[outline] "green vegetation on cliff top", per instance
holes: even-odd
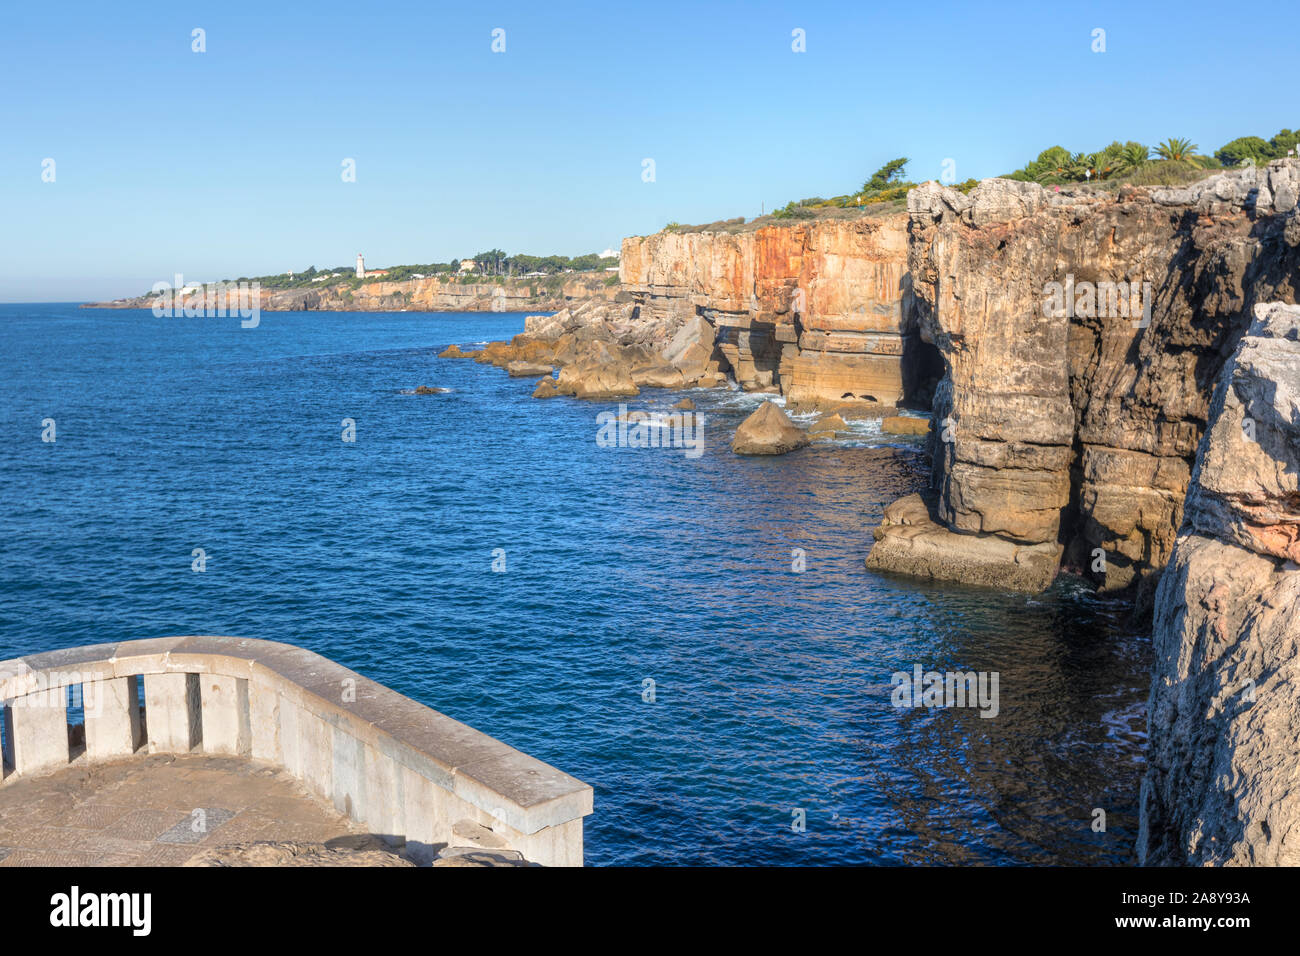
[[[1152,148],[1136,141],[1114,142],[1097,152],[1072,152],[1058,145],[1048,148],[1023,167],[1001,177],[1045,185],[1125,183],[1150,186],[1179,185],[1197,180],[1218,169],[1260,164],[1295,153],[1300,142],[1300,130],[1283,129],[1268,141],[1256,136],[1240,137],[1229,142],[1209,156],[1200,154],[1198,146],[1185,138],[1170,138]],[[857,192],[830,198],[812,197],[788,203],[769,214],[771,220],[801,220],[822,218],[839,210],[901,209],[907,192],[917,184],[905,178],[907,157],[893,159],[874,172]],[[744,227],[744,218],[717,222],[706,228],[729,231]],[[980,180],[972,179],[948,184],[963,192],[969,192]],[[685,231],[691,228],[670,222],[666,231]],[[748,226],[764,223],[768,216],[748,222]]]
[[[462,259],[444,263],[410,264],[382,268],[383,275],[356,278],[354,265],[320,269],[313,265],[302,271],[261,276],[245,277],[227,281],[259,283],[262,288],[276,290],[303,288],[347,286],[351,290],[368,283],[402,281],[423,277],[437,277],[444,281],[468,284],[486,281],[507,281],[525,277],[545,283],[562,282],[565,274],[597,272],[618,266],[617,257],[602,258],[597,252],[571,257],[561,255],[537,256],[522,254],[509,255],[498,248],[466,258],[475,265],[465,273],[460,271]]]

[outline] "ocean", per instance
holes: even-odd
[[[722,388],[689,392],[702,415],[703,453],[598,443],[598,414],[619,404],[531,399],[535,380],[435,354],[451,342],[469,348],[523,331],[522,314],[264,313],[257,328],[241,329],[238,318],[156,318],[148,311],[0,304],[0,494],[0,658],[67,646],[179,634],[227,634],[303,645],[578,777],[595,788],[595,812],[585,822],[588,865],[1019,864],[1111,865],[1133,862],[1151,656],[1149,639],[1129,623],[1128,610],[1067,577],[1039,596],[880,576],[862,565],[885,505],[926,483],[921,441],[881,435],[875,422],[855,423],[851,436],[775,458],[739,458],[728,449],[733,430],[765,397]],[[893,674],[929,671],[997,675],[997,716],[972,707],[897,707]],[[664,411],[683,394],[645,389],[627,408]],[[413,395],[416,386],[450,388],[446,394]]]

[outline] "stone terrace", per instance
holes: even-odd
[[[327,840],[371,834],[417,863],[445,864],[458,851],[510,851],[504,855],[549,866],[581,866],[583,818],[592,811],[592,788],[557,769],[305,649],[272,642],[217,636],[181,636],[66,649],[0,662],[0,847],[9,848],[3,863],[179,862],[185,846],[257,845],[256,852],[222,856],[224,862],[268,862],[307,855],[334,861],[355,847],[323,848]],[[360,852],[392,860],[396,855],[361,847]],[[79,706],[85,723],[74,720]]]
[[[311,794],[287,772],[234,757],[160,754],[99,764],[79,763],[52,773],[18,780],[0,790],[0,866],[180,866],[201,850],[262,841],[293,841],[354,849],[382,847],[379,840]]]

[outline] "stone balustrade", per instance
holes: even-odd
[[[0,699],[3,703],[3,786],[16,778],[82,761],[93,763],[143,753],[204,753],[236,755],[284,769],[341,812],[423,862],[454,841],[452,828],[477,823],[529,860],[546,865],[583,865],[583,818],[593,810],[593,789],[571,776],[310,651],[281,643],[219,636],[192,636],[140,640],[59,650],[0,662]],[[67,705],[70,687],[84,710],[84,743],[69,731]]]

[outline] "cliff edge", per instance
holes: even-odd
[[[1147,865],[1300,865],[1300,641],[1300,361],[1300,306],[1270,304],[1256,307],[1255,320],[1219,379],[1211,405],[1210,423],[1189,488],[1185,519],[1156,595],[1153,638],[1156,660],[1149,706],[1150,743],[1148,772],[1143,782],[1138,860]]]
[[[942,354],[945,373],[935,393],[931,531],[983,538],[989,566],[982,576],[996,580],[997,553],[1023,556],[1025,548],[1060,549],[1062,563],[1092,576],[1104,590],[1139,587],[1139,603],[1147,603],[1182,522],[1185,495],[1216,378],[1248,324],[1254,304],[1273,301],[1295,302],[1300,278],[1300,159],[1216,174],[1187,188],[1056,189],[1010,180],[985,180],[968,195],[930,182],[909,192],[909,256],[914,328]],[[951,579],[953,562],[934,564],[916,544],[936,541],[899,522],[881,527],[869,566]],[[1023,564],[1002,562],[1012,586],[1034,591],[1049,585],[1055,570],[1036,558],[1037,573],[1025,574]]]

